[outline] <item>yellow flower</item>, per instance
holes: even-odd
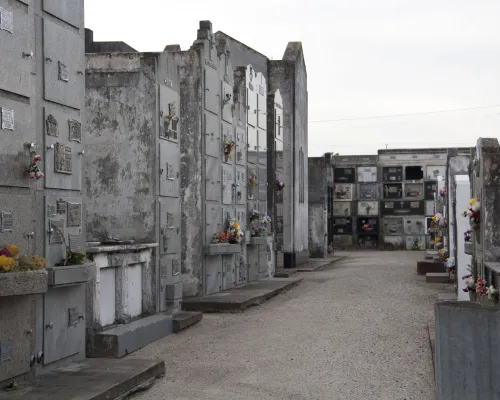
[[[433,216],[432,219],[434,222],[437,220],[436,216]]]
[[[440,237],[436,237],[435,239],[435,243],[439,243],[441,240],[441,238]]]
[[[471,205],[475,204],[476,202],[477,204],[477,199],[476,198],[472,198],[469,203]]]
[[[236,221],[233,226],[237,229],[239,229],[239,225]]]
[[[12,257],[15,257],[19,252],[19,248],[14,245],[7,244],[3,246],[5,247],[4,248],[8,250]]]
[[[32,266],[36,269],[42,269],[46,266],[45,265],[46,262],[44,258],[40,258],[39,256],[33,256],[32,261]]]
[[[8,272],[12,270],[14,267],[16,263],[15,259],[11,257],[4,256],[0,256],[0,269],[4,271],[4,272]]]

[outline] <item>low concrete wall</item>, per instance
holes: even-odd
[[[500,399],[500,358],[497,353],[500,346],[500,306],[485,306],[477,303],[461,302],[440,302],[435,304],[436,340],[435,367],[438,400],[476,399],[487,400]]]

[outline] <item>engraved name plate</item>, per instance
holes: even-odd
[[[63,242],[64,228],[64,221],[62,220],[50,220],[49,223],[52,231],[49,236],[49,243],[50,245],[55,244],[62,244]]]
[[[82,252],[83,248],[81,235],[77,234],[69,234],[69,246],[71,251],[74,252]]]
[[[78,310],[77,307],[70,307],[72,308],[68,308],[68,327],[74,326],[78,324],[79,320]]]
[[[67,206],[65,201],[63,200],[58,200],[56,204],[57,204],[57,213],[60,214],[66,214],[66,210]]]
[[[46,126],[46,134],[49,136],[57,137],[59,136],[58,123],[54,116],[50,114],[47,118],[46,121],[45,128]]]
[[[69,82],[69,74],[68,67],[64,64],[62,62],[58,61],[58,79],[65,82]]]
[[[47,216],[50,217],[55,217],[57,212],[57,207],[54,205],[47,205]]]
[[[7,10],[0,7],[0,30],[2,30],[6,31],[10,33],[13,33],[13,12]]]
[[[70,119],[68,122],[69,122],[69,140],[81,143],[82,139],[81,134],[81,124],[79,121]]]
[[[54,164],[55,172],[59,173],[68,174],[72,174],[72,160],[71,147],[66,146],[62,143],[56,143],[55,148],[54,156],[55,160]]]
[[[0,110],[1,125],[1,129],[14,130],[15,115],[14,110],[7,109],[2,107]]]
[[[12,232],[13,230],[13,213],[11,212],[1,212],[0,217],[0,232]]]
[[[13,348],[12,343],[9,339],[9,341],[0,341],[0,364],[8,361],[12,361],[13,359]]]
[[[80,203],[72,203],[68,202],[67,205],[68,210],[67,223],[68,227],[81,226],[82,220],[82,207]]]

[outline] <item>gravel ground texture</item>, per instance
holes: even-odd
[[[136,399],[162,400],[276,400],[281,399],[300,400],[304,399],[331,400],[339,399],[414,400],[435,400],[435,387],[427,327],[427,322],[433,318],[433,306],[440,291],[448,289],[444,284],[425,284],[425,277],[416,275],[416,261],[424,258],[422,252],[390,252],[365,251],[345,253],[346,258],[320,271],[302,273],[303,282],[297,287],[241,314],[206,314],[198,325],[154,343],[130,356],[140,358],[160,357],[166,361],[167,374],[148,390],[135,396]]]

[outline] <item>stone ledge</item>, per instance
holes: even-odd
[[[158,243],[145,243],[141,244],[117,245],[103,245],[99,246],[89,247],[85,250],[87,254],[105,253],[116,252],[135,252],[158,247]]]
[[[438,293],[437,300],[438,302],[447,301],[456,301],[457,299],[457,294],[455,293]]]
[[[23,400],[70,399],[101,400],[122,399],[138,391],[145,390],[159,378],[165,375],[166,370],[164,361],[137,359],[88,359],[80,363],[73,363],[66,367],[57,369],[31,381],[21,384],[17,390],[10,392],[0,392],[0,400],[6,400],[25,399]]]
[[[24,295],[41,294],[47,292],[48,288],[48,275],[46,270],[41,270],[37,271],[15,272],[0,273],[0,297],[5,296],[15,296]]]
[[[55,267],[47,267],[48,279],[48,285],[50,286],[71,285],[69,284],[83,283],[95,279],[96,275],[96,269],[94,263],[87,263],[80,265],[74,265]]]
[[[173,332],[176,333],[188,328],[193,325],[201,321],[203,317],[203,313],[194,311],[193,312],[185,311],[180,312],[176,313],[172,316],[173,320],[172,319],[173,325]]]
[[[445,272],[446,270],[443,262],[429,261],[418,261],[417,264],[417,273],[420,275],[424,275],[428,273],[438,273]]]
[[[272,278],[254,282],[243,286],[230,290],[202,297],[188,298],[183,299],[182,310],[190,311],[215,312],[242,312],[251,307],[256,306],[279,294],[284,292],[299,284],[303,280],[300,278]]]
[[[450,279],[449,274],[445,272],[446,273],[427,273],[426,276],[426,283],[450,283]]]
[[[239,244],[234,244],[224,243],[222,244],[212,244],[203,246],[203,251],[205,255],[210,255],[231,254],[235,254],[240,253],[241,249],[241,245]]]
[[[162,338],[167,336],[172,333],[172,317],[164,314],[158,314],[147,317],[113,328],[95,334],[94,341],[94,347],[88,356],[96,358],[121,358]]]

